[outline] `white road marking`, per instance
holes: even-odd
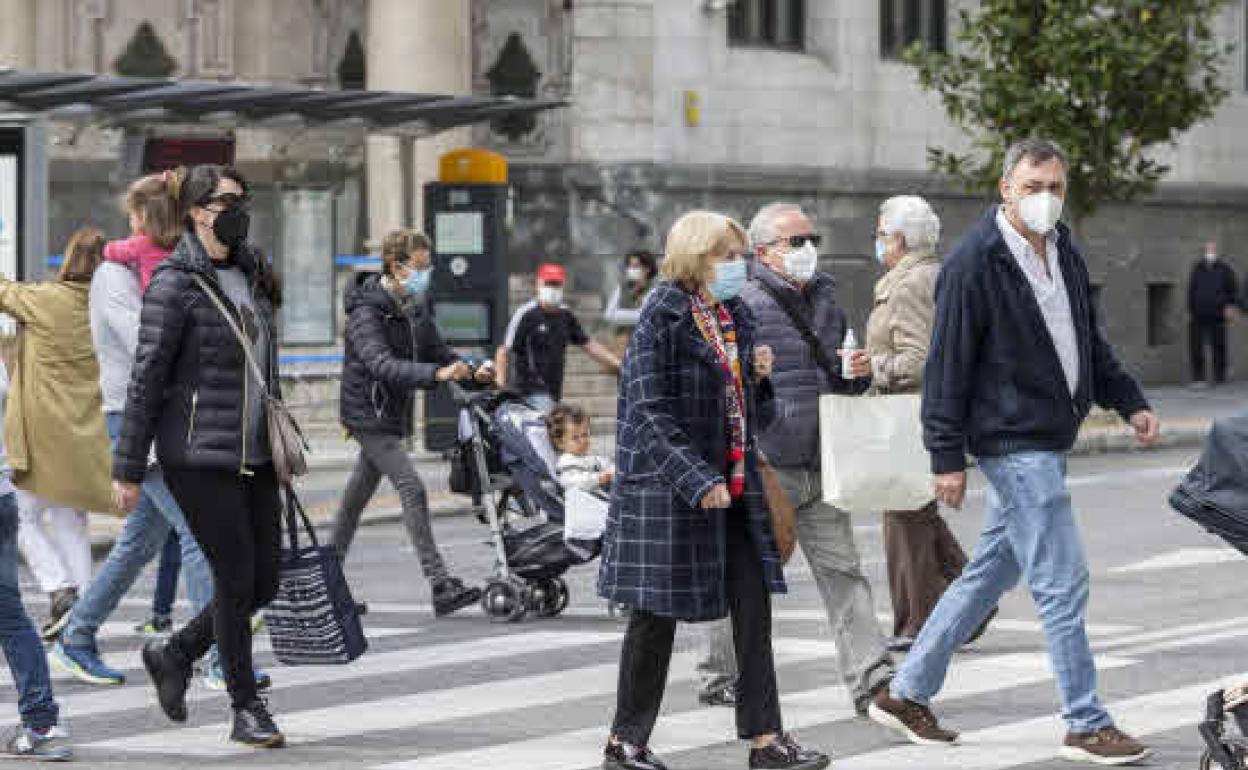
[[[1243,563],[1245,557],[1234,549],[1225,547],[1192,547],[1172,550],[1143,560],[1110,569],[1109,574],[1131,574],[1231,562]]]
[[[461,770],[466,767],[496,767],[511,770],[574,770],[599,765],[608,728],[604,725],[468,750],[448,752],[378,766],[375,770]],[[951,667],[947,686],[943,694],[945,698],[965,697],[1044,681],[1050,678],[1046,656],[1038,653],[1005,655],[976,660],[963,658]],[[674,753],[723,743],[735,734],[733,714],[729,709],[700,709],[662,715],[651,743],[665,752]],[[829,686],[789,694],[781,699],[787,728],[797,729],[852,718],[854,714],[844,686]],[[1132,665],[1135,661],[1113,657],[1097,657],[1097,666],[1102,670]]]

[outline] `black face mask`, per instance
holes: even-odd
[[[247,211],[240,205],[233,205],[218,214],[212,226],[213,233],[220,242],[232,250],[236,249],[245,243],[248,235],[250,217]]]

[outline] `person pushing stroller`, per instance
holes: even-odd
[[[431,272],[430,243],[424,235],[411,229],[389,233],[382,246],[383,273],[363,273],[347,288],[344,299],[347,314],[340,402],[340,420],[360,445],[359,459],[345,489],[333,525],[333,544],[344,562],[363,511],[376,490],[382,476],[388,477],[400,495],[403,521],[432,590],[434,614],[440,617],[479,602],[482,592],[451,575],[437,547],[432,530],[425,487],[406,452],[403,441],[411,432],[415,388],[431,389],[440,382],[473,378],[472,368],[444,343],[426,300]],[[475,373],[479,382],[493,379],[489,366],[483,366]]]

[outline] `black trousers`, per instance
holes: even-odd
[[[257,698],[252,657],[251,615],[271,601],[277,591],[280,536],[280,503],[277,480],[270,464],[254,469],[254,476],[241,476],[235,471],[165,469],[166,480],[209,564],[214,578],[214,599],[170,639],[170,651],[188,663],[203,657],[215,641],[233,708],[242,708]]]
[[[745,511],[734,508],[727,513],[727,540],[726,589],[738,666],[736,717],[738,736],[745,739],[783,732],[771,641],[771,604],[757,548],[748,535]],[[621,652],[616,711],[611,733],[620,741],[637,745],[647,745],[659,712],[667,679],[677,620],[634,609],[631,616]]]
[[[1212,349],[1213,380],[1218,384],[1226,381],[1227,359],[1227,328],[1225,318],[1206,318],[1192,317],[1190,324],[1190,350],[1192,374],[1192,380],[1196,382],[1205,380],[1205,347],[1207,343]]]

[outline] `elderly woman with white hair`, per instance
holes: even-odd
[[[875,241],[875,256],[888,271],[875,285],[873,309],[867,325],[866,348],[871,357],[873,390],[885,394],[919,393],[935,315],[935,287],[941,264],[935,249],[939,239],[940,221],[926,200],[918,196],[904,195],[888,199],[881,205]],[[889,647],[895,651],[907,651],[949,584],[959,577],[968,557],[940,514],[935,499],[917,511],[885,511],[883,528],[887,567],[894,619],[894,635]],[[982,626],[973,638],[983,633]]]

